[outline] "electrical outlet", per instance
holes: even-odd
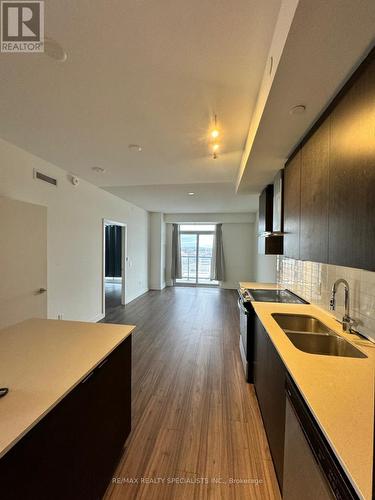
[[[57,315],[57,319],[60,320],[64,319],[63,318],[63,314],[61,313],[60,313]]]

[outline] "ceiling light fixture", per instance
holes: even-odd
[[[218,144],[217,140],[220,134],[220,132],[217,125],[217,116],[215,113],[214,118],[214,126],[210,134],[212,140],[211,145],[212,143],[213,159],[217,159],[218,155],[217,153],[219,148],[219,144]]]
[[[138,144],[129,144],[128,146],[129,150],[133,151],[142,152],[142,147]]]
[[[217,126],[217,116],[215,113],[214,118],[214,127],[211,132],[211,134],[210,134],[212,139],[217,139],[219,137],[220,133]]]
[[[189,196],[193,196],[196,194],[193,192],[189,192],[188,194]]]
[[[96,172],[97,173],[101,173],[101,174],[106,172],[106,170],[104,168],[97,166],[93,167],[92,166],[92,170]]]

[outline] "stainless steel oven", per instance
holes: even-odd
[[[253,383],[253,365],[252,361],[253,337],[251,333],[253,331],[254,323],[254,316],[255,314],[251,302],[245,300],[240,296],[238,300],[239,313],[240,317],[240,339],[239,343],[241,358],[245,373],[246,380],[251,383]]]

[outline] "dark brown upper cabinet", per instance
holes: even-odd
[[[375,49],[373,49],[297,147],[285,169],[284,180],[284,235],[284,252],[286,256],[301,259],[375,271],[375,72]]]
[[[283,254],[283,236],[275,236],[267,234],[273,232],[274,218],[274,188],[273,184],[269,184],[262,192],[259,199],[259,204],[258,249],[259,254],[274,255]]]
[[[360,76],[340,100],[331,115],[331,156],[329,188],[330,192],[329,249],[329,262],[333,264],[370,270],[375,272],[375,87],[375,60],[373,56],[371,63],[367,64]]]
[[[301,150],[301,208],[300,231],[300,259],[324,263],[328,263],[328,221],[329,199],[328,184],[329,186],[329,161],[330,139],[330,118],[328,118],[314,133],[304,145]]]
[[[284,255],[291,258],[298,259],[300,258],[300,247],[299,243],[300,237],[300,223],[301,201],[301,150],[299,149],[285,167],[284,176]]]

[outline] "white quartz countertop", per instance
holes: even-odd
[[[329,314],[314,305],[269,303],[253,302],[254,309],[289,372],[340,462],[360,497],[368,500],[372,499],[372,484],[374,409],[375,345],[342,331],[341,325]],[[271,313],[307,314],[316,317],[334,331],[347,339],[366,354],[368,358],[353,358],[317,355],[304,352],[296,348],[274,320]]]
[[[9,393],[0,400],[0,458],[67,394],[77,385],[119,345],[136,328],[131,325],[119,325],[36,319],[31,319],[0,330],[0,387],[9,387]]]

